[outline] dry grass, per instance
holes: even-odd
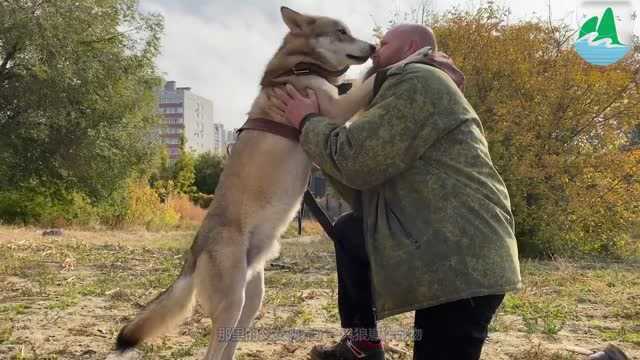
[[[324,232],[321,226],[317,221],[308,219],[304,219],[302,226],[302,236],[324,236]],[[297,219],[293,219],[295,220],[291,222],[282,236],[284,238],[295,238],[299,236],[298,231],[298,224]]]
[[[117,330],[144,304],[172,282],[181,266],[181,254],[190,244],[193,231],[157,233],[108,231],[100,232],[67,230],[63,237],[43,238],[39,229],[0,226],[0,359],[103,359],[110,353]],[[607,342],[614,342],[634,357],[640,357],[640,270],[637,264],[576,262],[560,259],[553,262],[522,261],[525,290],[508,295],[491,327],[492,331],[483,356],[484,360],[514,359],[518,360],[583,359],[582,353],[603,348]],[[283,338],[260,342],[245,342],[240,345],[238,359],[306,359],[309,348],[317,342],[329,342],[339,336],[339,319],[336,305],[337,283],[331,242],[327,241],[299,241],[295,238],[283,241],[282,255],[267,268],[265,302],[255,326],[285,336],[292,329],[315,330],[314,337],[291,340]],[[144,345],[138,354],[144,359],[196,359],[203,355],[209,331],[209,321],[197,313],[171,334]],[[412,313],[382,320],[381,328],[410,330],[412,322]],[[410,359],[411,341],[397,338],[387,341],[400,351],[389,355],[393,358]]]
[[[563,351],[555,351],[545,347],[540,343],[539,343],[525,349],[519,354],[514,354],[513,360],[574,360],[583,359],[586,357],[579,355],[573,354],[569,352]]]

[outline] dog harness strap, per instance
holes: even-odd
[[[253,130],[268,132],[294,141],[299,142],[300,131],[294,127],[290,126],[267,119],[259,118],[252,118],[247,120],[243,126],[236,131],[238,135],[244,130],[248,129]],[[301,223],[303,215],[302,208],[306,205],[317,220],[329,238],[335,241],[336,239],[332,222],[327,215],[318,204],[310,190],[307,188],[304,195],[299,216],[299,233],[301,233]]]
[[[294,141],[299,142],[299,138],[300,134],[299,130],[294,127],[280,123],[276,122],[272,120],[261,118],[252,118],[247,120],[243,126],[237,130],[238,135],[242,131],[247,129],[267,132],[289,139]]]
[[[323,229],[329,238],[335,242],[336,241],[336,236],[334,230],[333,223],[328,216],[319,205],[315,199],[308,187],[304,194],[303,199],[303,206],[307,206],[311,212]]]

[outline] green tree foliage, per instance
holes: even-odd
[[[209,194],[213,194],[216,188],[225,163],[226,157],[210,152],[197,155],[195,166],[195,186],[200,193]]]
[[[176,189],[178,193],[189,195],[194,194],[196,191],[194,184],[196,178],[195,167],[195,159],[193,154],[188,151],[183,151],[180,157],[175,164],[174,176]]]
[[[66,193],[79,192],[93,201],[104,199],[123,186],[124,180],[147,166],[155,149],[151,130],[158,122],[155,112],[155,91],[160,84],[153,61],[159,50],[163,21],[159,15],[145,15],[138,12],[136,0],[60,0],[52,1],[30,0],[0,0],[0,192],[23,186],[34,186]]]
[[[196,189],[194,185],[195,177],[195,161],[194,154],[186,149],[186,137],[183,133],[180,140],[181,152],[180,158],[173,164],[172,175],[172,180],[175,186],[175,192],[182,194],[191,195],[195,193]]]
[[[154,188],[163,201],[173,194],[195,195],[198,191],[196,184],[196,173],[197,159],[194,153],[188,150],[186,146],[186,138],[183,133],[180,142],[181,149],[179,158],[175,162],[171,163],[166,149],[162,148],[157,157],[152,171],[149,178],[150,185]]]
[[[449,54],[466,75],[465,95],[477,112],[484,125],[494,164],[506,181],[511,196],[520,248],[525,255],[568,255],[580,253],[612,254],[620,251],[633,220],[640,218],[640,148],[633,143],[637,140],[637,127],[640,117],[640,47],[637,40],[631,53],[620,63],[605,67],[592,66],[581,59],[572,48],[575,35],[568,27],[544,20],[507,24],[507,11],[494,7],[485,7],[475,11],[454,10],[429,19],[439,41],[439,49]]]
[[[157,193],[160,199],[164,201],[172,194],[176,193],[174,177],[174,164],[171,164],[168,153],[166,148],[161,148],[155,163],[149,176],[149,184]]]

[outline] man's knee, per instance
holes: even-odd
[[[361,216],[350,212],[339,217],[334,224],[334,231],[336,235],[335,250],[338,258],[348,259],[349,263],[354,264],[358,263],[367,264],[368,262],[366,254],[363,226],[363,221]]]
[[[347,213],[343,214],[335,221],[334,226],[334,231],[339,239],[348,238],[355,236],[362,236],[362,232],[363,222],[362,218],[358,215],[352,212]]]

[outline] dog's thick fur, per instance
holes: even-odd
[[[235,144],[219,181],[215,197],[186,257],[182,271],[172,286],[151,301],[132,321],[122,328],[117,339],[117,349],[123,351],[135,346],[144,340],[168,330],[188,316],[196,299],[213,322],[214,327],[206,356],[207,360],[232,359],[237,345],[233,339],[225,339],[225,334],[233,334],[233,329],[247,329],[261,307],[264,291],[264,263],[278,254],[279,249],[278,238],[293,218],[302,198],[310,174],[311,164],[299,143],[269,133],[245,129]],[[316,76],[278,77],[299,62],[315,63],[329,70],[336,71],[350,65],[362,63],[370,57],[375,49],[373,45],[352,37],[347,27],[339,21],[326,17],[307,16],[284,7],[280,11],[290,31],[265,70],[261,84],[293,83],[299,90],[309,86],[317,92],[321,112],[338,122],[345,122],[367,103],[373,86],[373,78],[339,99],[334,85],[341,79],[334,78],[323,79]],[[287,124],[283,118],[268,111],[270,86],[263,85],[249,112],[249,118],[267,118]]]

